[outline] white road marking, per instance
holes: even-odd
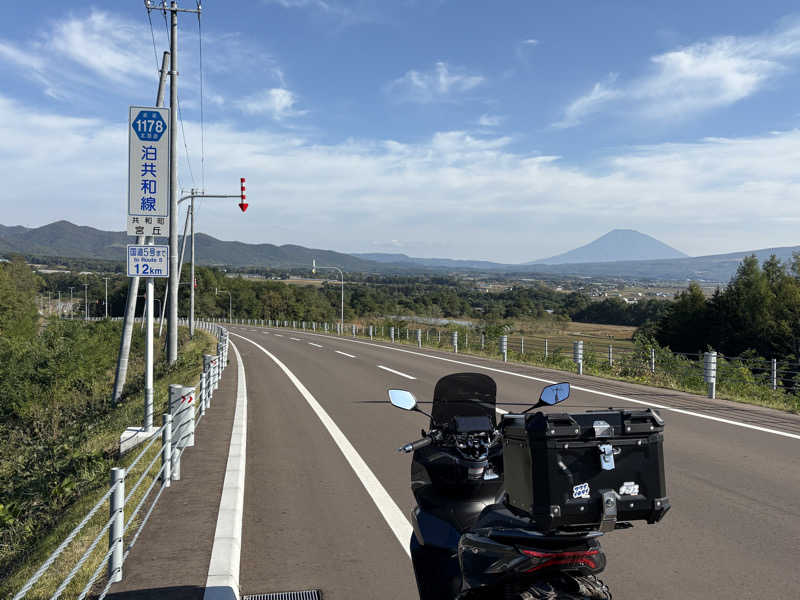
[[[411,380],[415,380],[417,378],[416,377],[409,375],[393,369],[386,367],[382,365],[377,365],[378,368],[392,373],[406,378]]]
[[[231,341],[231,346],[237,359],[237,394],[235,412],[226,468],[208,572],[204,600],[230,600],[232,592],[234,598],[239,599],[239,582],[245,477],[247,426],[247,393],[244,364],[237,348]]]
[[[572,389],[583,391],[601,396],[628,402],[708,420],[794,439],[800,440],[800,435],[733,420],[646,401],[638,400],[619,395],[591,389],[580,386],[571,385]],[[340,340],[413,355],[454,364],[476,368],[548,384],[552,384],[557,382],[533,376],[478,364],[466,362],[399,348],[363,341],[341,337]]]
[[[300,338],[295,338],[293,337],[289,339],[292,339],[290,340],[297,341],[301,341]]]
[[[277,337],[285,337],[281,334],[273,334]]]
[[[349,357],[350,358],[356,358],[356,356],[351,354],[346,353],[338,350],[334,351],[338,354]]]
[[[318,348],[322,348],[323,346],[312,342],[308,342],[310,343],[308,344]]]
[[[394,534],[406,554],[410,556],[409,549],[409,542],[412,532],[412,528],[408,520],[380,482],[343,433],[324,409],[303,384],[279,359],[259,344],[242,336],[233,334],[253,344],[263,352],[284,372],[318,417],[344,456]]]

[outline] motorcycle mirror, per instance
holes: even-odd
[[[543,404],[552,406],[565,400],[569,397],[570,391],[570,384],[565,382],[563,383],[554,384],[546,387],[541,391],[539,402]]]
[[[570,393],[570,387],[569,383],[564,382],[545,387],[541,392],[539,400],[536,404],[523,411],[523,414],[542,406],[552,406],[561,402],[562,402],[568,398]]]
[[[416,398],[412,393],[406,390],[398,389],[389,389],[388,393],[391,404],[402,409],[411,411],[416,410]]]

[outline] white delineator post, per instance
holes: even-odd
[[[717,365],[717,352],[715,351],[704,353],[704,379],[708,386],[708,397],[714,400],[716,393]]]
[[[577,371],[579,375],[582,375],[583,369],[583,341],[577,341],[573,343],[573,359],[577,367]]]

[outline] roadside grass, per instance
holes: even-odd
[[[140,351],[142,333],[135,327],[135,337],[128,372],[129,376],[122,403],[85,417],[77,426],[85,432],[79,452],[90,460],[65,478],[70,484],[55,480],[49,483],[56,490],[63,489],[69,500],[53,507],[49,515],[46,505],[38,508],[47,519],[45,524],[0,522],[4,530],[0,550],[0,597],[11,597],[58,546],[108,489],[111,466],[128,467],[140,451],[141,447],[120,458],[118,454],[120,435],[126,427],[140,425],[143,417],[143,359]],[[213,352],[214,342],[210,335],[198,329],[194,340],[189,339],[187,330],[179,329],[181,354],[177,363],[171,367],[164,364],[161,340],[156,339],[155,357],[154,426],[160,426],[160,415],[167,410],[169,384],[195,385],[202,370],[202,354]],[[36,599],[51,597],[68,572],[102,530],[109,516],[108,504],[104,503],[93,517],[26,597]],[[126,507],[125,521],[129,519],[131,512],[148,488],[160,466],[158,455],[161,445],[157,440],[126,476],[126,496],[151,462],[156,459]],[[100,537],[93,553],[61,596],[69,598],[77,596],[98,566],[104,573],[103,559],[108,549],[107,532]],[[90,388],[98,403],[108,402],[113,384],[113,371],[105,371],[103,380]],[[7,473],[19,462],[7,443],[2,443],[5,450],[0,457],[0,475]],[[138,517],[126,532],[126,545],[150,503],[146,502]],[[24,445],[18,445],[13,451],[24,452]],[[116,357],[119,337],[111,353]],[[148,501],[158,490],[157,483]]]

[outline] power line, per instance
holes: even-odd
[[[186,140],[184,125],[183,121],[179,94],[177,100],[178,115],[185,152],[185,156],[193,187],[197,187],[195,181],[190,161],[188,146]],[[169,46],[170,35],[169,24],[167,18],[167,13],[166,8],[162,10],[164,20],[167,43]],[[179,188],[184,187],[181,181],[180,172],[178,176],[179,182]]]
[[[155,39],[154,34],[154,30],[151,17],[151,9],[147,6],[147,15],[151,32],[152,44],[153,44],[154,58],[157,71],[159,68],[158,59]]]

